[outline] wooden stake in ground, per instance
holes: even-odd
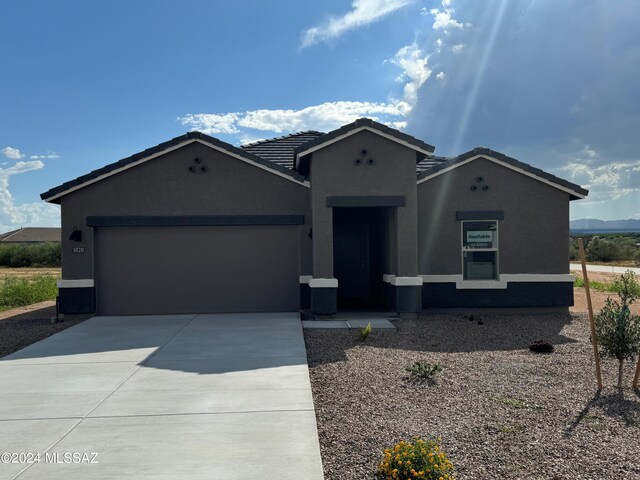
[[[633,388],[636,389],[637,389],[639,385],[640,375],[640,355],[639,357],[634,378],[633,383]]]
[[[579,251],[581,259],[584,284],[590,321],[591,337],[594,353],[598,391],[602,390],[602,382],[600,366],[600,357],[598,352],[596,332],[595,331],[595,324],[591,299],[586,263],[582,238],[578,238]]]

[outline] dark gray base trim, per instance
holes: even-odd
[[[331,315],[337,313],[337,288],[332,288],[326,287],[324,288],[310,288],[311,308],[312,313],[318,315]]]
[[[382,284],[383,304],[386,309],[396,311],[396,287],[387,282],[383,282]]]
[[[399,313],[416,313],[422,310],[422,286],[392,286],[395,290],[395,300],[396,306],[395,310]]]
[[[299,287],[300,301],[300,308],[305,310],[311,308],[311,289],[308,283],[301,283]]]
[[[558,314],[569,315],[569,307],[462,307],[460,308],[427,308],[422,311],[423,314],[436,314],[467,315],[471,314],[500,315],[535,315]]]
[[[328,196],[326,199],[326,207],[392,207],[403,206],[406,204],[406,200],[404,196]]]
[[[573,284],[569,282],[509,282],[506,289],[456,289],[455,283],[425,283],[422,288],[422,307],[426,308],[499,307],[567,307],[573,305]]]
[[[95,287],[82,287],[78,288],[59,288],[59,310],[61,314],[67,314],[94,313],[96,309],[95,294]]]
[[[88,227],[134,227],[157,226],[268,226],[291,225],[304,225],[304,215],[215,215],[211,216],[88,216],[86,220]]]
[[[504,220],[504,211],[456,211],[456,220]]]

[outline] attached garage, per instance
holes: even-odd
[[[298,311],[298,227],[293,226],[144,226],[140,227],[98,227],[95,234],[96,258],[96,293],[98,314],[105,315],[187,313],[219,312]]]

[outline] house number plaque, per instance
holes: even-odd
[[[84,254],[85,252],[85,247],[72,247],[72,253],[75,254]]]

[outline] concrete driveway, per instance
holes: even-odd
[[[323,475],[301,323],[296,313],[273,313],[112,317],[97,317],[0,359],[0,452],[28,454],[8,459],[5,453],[0,464],[0,479],[84,479],[143,478],[164,480],[175,479],[323,479]]]

